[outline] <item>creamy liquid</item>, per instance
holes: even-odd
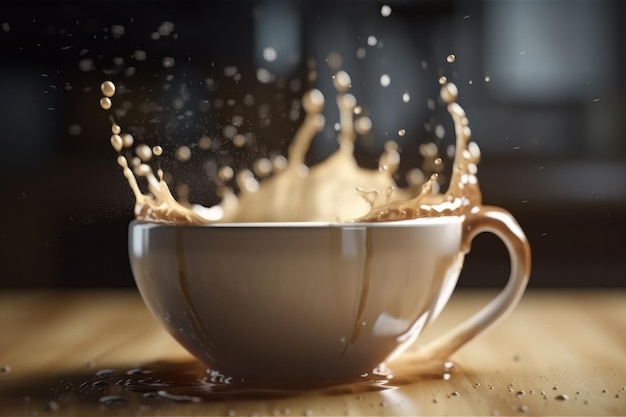
[[[398,360],[398,372],[393,375],[383,368],[374,370],[356,379],[337,381],[333,384],[323,383],[291,383],[288,387],[277,380],[276,384],[234,380],[215,371],[205,369],[197,362],[160,362],[151,364],[144,368],[133,368],[122,373],[111,369],[104,369],[97,372],[82,385],[86,387],[83,394],[89,395],[95,386],[98,390],[100,402],[112,405],[133,399],[130,393],[141,392],[144,399],[162,398],[178,403],[194,403],[206,401],[269,399],[282,399],[301,395],[306,391],[307,395],[330,396],[355,394],[393,390],[406,385],[429,381],[449,380],[461,370],[453,362],[413,361],[409,352],[403,358]],[[114,384],[121,378],[125,381],[123,385]],[[108,393],[104,396],[100,395],[103,391]]]
[[[372,125],[367,117],[354,117],[358,112],[356,98],[348,92],[352,81],[345,71],[339,71],[334,77],[340,115],[339,148],[321,163],[309,168],[303,162],[313,139],[324,126],[323,108],[325,99],[319,90],[313,89],[304,94],[302,103],[307,115],[289,147],[285,165],[260,183],[251,171],[246,169],[235,174],[230,167],[221,167],[220,176],[224,180],[234,177],[240,190],[237,195],[228,187],[220,185],[221,202],[212,208],[174,199],[161,169],[155,173],[148,162],[162,154],[163,150],[159,145],[151,148],[142,143],[134,148],[135,157],[130,160],[121,153],[134,145],[132,135],[123,132],[120,126],[113,121],[111,143],[118,154],[118,162],[136,198],[135,215],[140,220],[181,225],[226,222],[306,222],[314,221],[345,222],[359,221],[368,222],[467,214],[481,205],[481,195],[476,175],[480,152],[478,146],[470,141],[471,133],[464,110],[456,101],[458,94],[456,85],[441,77],[441,96],[454,122],[456,138],[456,149],[449,186],[446,192],[439,194],[436,172],[423,184],[417,193],[413,188],[399,188],[393,178],[398,168],[400,157],[396,146],[389,142],[379,160],[379,169],[367,169],[359,166],[354,156],[354,144],[357,134],[367,132]],[[104,110],[112,109],[116,86],[108,80],[100,85],[103,96],[99,103]],[[190,158],[189,147],[179,147],[176,156],[181,162]],[[147,192],[142,191],[137,181],[137,177],[146,177],[148,185]],[[436,158],[433,163],[441,164],[441,158]],[[266,158],[257,162],[271,163]]]

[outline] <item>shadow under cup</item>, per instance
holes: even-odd
[[[400,353],[413,343],[425,326],[439,315],[453,291],[463,263],[465,237],[468,233],[467,218],[453,216],[380,223],[248,223],[199,226],[177,226],[132,221],[129,232],[129,248],[132,270],[139,290],[147,306],[181,345],[210,368],[236,380],[257,381],[335,381],[359,377]],[[526,284],[509,280],[498,306],[497,299],[471,319],[424,351],[424,358],[444,358],[492,323],[516,303]],[[511,253],[514,248],[503,238]],[[517,259],[511,256],[512,270]]]

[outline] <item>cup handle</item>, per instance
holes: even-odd
[[[506,316],[518,303],[526,287],[530,273],[531,257],[530,247],[525,235],[517,222],[509,212],[500,208],[491,206],[483,206],[478,212],[467,215],[463,223],[463,231],[461,245],[461,249],[465,254],[470,251],[472,241],[475,236],[483,232],[491,232],[500,238],[506,245],[510,258],[510,273],[508,281],[504,289],[488,304],[472,316],[418,351],[418,355],[430,359],[447,359],[459,348]]]

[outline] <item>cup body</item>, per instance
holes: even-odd
[[[246,380],[299,381],[330,381],[357,377],[372,370],[412,344],[426,325],[437,317],[447,302],[454,288],[463,263],[461,243],[463,221],[462,217],[442,217],[395,222],[342,224],[306,223],[223,224],[204,226],[172,226],[132,221],[129,231],[129,251],[132,269],[139,291],[150,310],[186,349],[210,368],[230,377]]]

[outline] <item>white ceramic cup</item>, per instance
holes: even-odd
[[[414,342],[424,327],[437,318],[451,296],[473,236],[484,231],[495,233],[507,246],[511,263],[510,277],[503,291],[483,309],[423,349],[423,359],[446,359],[457,349],[508,313],[518,301],[526,286],[530,270],[530,249],[521,228],[508,212],[494,207],[483,207],[479,212],[466,216],[431,218],[379,223],[247,223],[200,226],[175,226],[132,221],[129,232],[129,250],[133,274],[140,292],[149,309],[184,347],[208,367],[236,380],[273,381],[337,381],[357,377],[390,360]]]

